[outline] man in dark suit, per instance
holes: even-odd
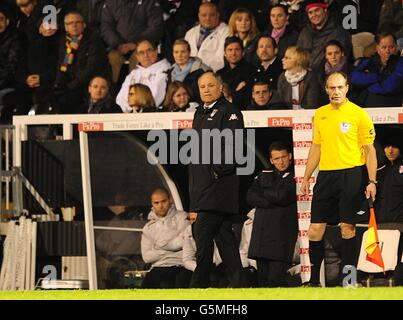
[[[234,154],[234,148],[243,148],[243,139],[234,139],[236,130],[242,130],[244,126],[243,116],[239,110],[222,96],[222,83],[213,72],[206,72],[198,80],[200,95],[202,102],[195,113],[193,121],[193,129],[197,134],[199,141],[197,159],[192,159],[189,172],[190,211],[198,213],[193,232],[197,248],[196,257],[197,266],[192,277],[191,287],[209,287],[209,275],[213,262],[214,240],[229,274],[229,287],[237,287],[241,286],[241,273],[242,267],[236,237],[232,230],[232,224],[239,216],[239,178],[236,173],[237,165],[235,160],[224,159],[228,153]],[[220,147],[215,148],[208,143],[217,138],[214,133],[223,136],[218,139]],[[217,160],[217,152],[221,152],[218,157],[219,163],[213,160]],[[209,136],[208,141],[204,138],[207,132]],[[206,158],[206,146],[209,152]],[[222,137],[226,136],[224,144]]]

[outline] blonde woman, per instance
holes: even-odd
[[[296,110],[301,109],[314,109],[319,107],[319,89],[318,76],[310,71],[309,66],[309,53],[298,47],[293,46],[288,48],[282,61],[284,71],[279,77],[277,85],[277,90],[280,96],[289,106],[291,108]]]
[[[244,51],[244,56],[245,60],[251,63],[253,62],[255,55],[257,41],[256,40],[259,33],[255,19],[252,13],[248,9],[242,8],[237,8],[231,15],[228,26],[229,28],[228,37],[235,36],[239,37],[243,41]]]
[[[132,109],[132,113],[154,112],[160,110],[157,110],[155,102],[153,97],[151,91],[148,86],[138,83],[131,85],[129,89],[128,100],[129,105]]]

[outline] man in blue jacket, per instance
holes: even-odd
[[[391,33],[381,33],[375,37],[377,53],[373,57],[362,60],[353,72],[351,80],[355,90],[359,91],[357,99],[362,103],[364,107],[397,107],[402,106],[403,88],[403,57],[399,55],[396,42],[396,37]]]

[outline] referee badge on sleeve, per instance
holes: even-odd
[[[403,166],[402,164],[399,168],[399,174],[403,173]]]

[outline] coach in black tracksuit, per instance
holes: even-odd
[[[403,285],[403,263],[401,260],[403,248],[403,160],[399,138],[390,134],[390,138],[384,145],[384,151],[386,160],[384,165],[378,169],[377,175],[379,183],[377,198],[375,204],[375,211],[379,230],[386,229],[399,230],[401,233],[397,255],[398,257],[398,262],[393,273],[394,280],[396,285]]]
[[[271,287],[286,286],[285,278],[287,270],[290,266],[292,261],[298,230],[298,225],[296,201],[296,186],[292,169],[291,160],[291,153],[288,152],[286,146],[281,142],[273,142],[269,149],[270,159],[273,169],[269,170],[263,170],[255,179],[252,185],[248,191],[247,198],[248,203],[256,208],[248,255],[248,257],[257,261],[258,283],[260,287]]]
[[[241,286],[241,271],[242,267],[239,252],[238,243],[232,230],[232,222],[239,214],[239,179],[236,174],[236,167],[235,160],[228,164],[224,163],[225,148],[231,143],[233,149],[240,146],[234,137],[235,129],[243,129],[244,125],[242,113],[237,109],[222,96],[222,85],[216,75],[211,72],[206,72],[199,78],[198,82],[201,99],[203,103],[198,107],[193,120],[193,128],[197,133],[199,138],[199,163],[191,163],[189,169],[190,211],[199,213],[193,229],[197,249],[196,256],[197,265],[192,278],[191,287],[208,287],[210,270],[213,262],[214,239],[229,275],[229,287],[237,287]],[[217,151],[210,147],[210,154],[207,159],[208,164],[202,164],[203,150],[202,129],[217,129],[221,132],[225,129],[229,129],[232,133],[231,139],[227,140],[228,144],[221,143],[221,164],[213,164],[213,158]]]

